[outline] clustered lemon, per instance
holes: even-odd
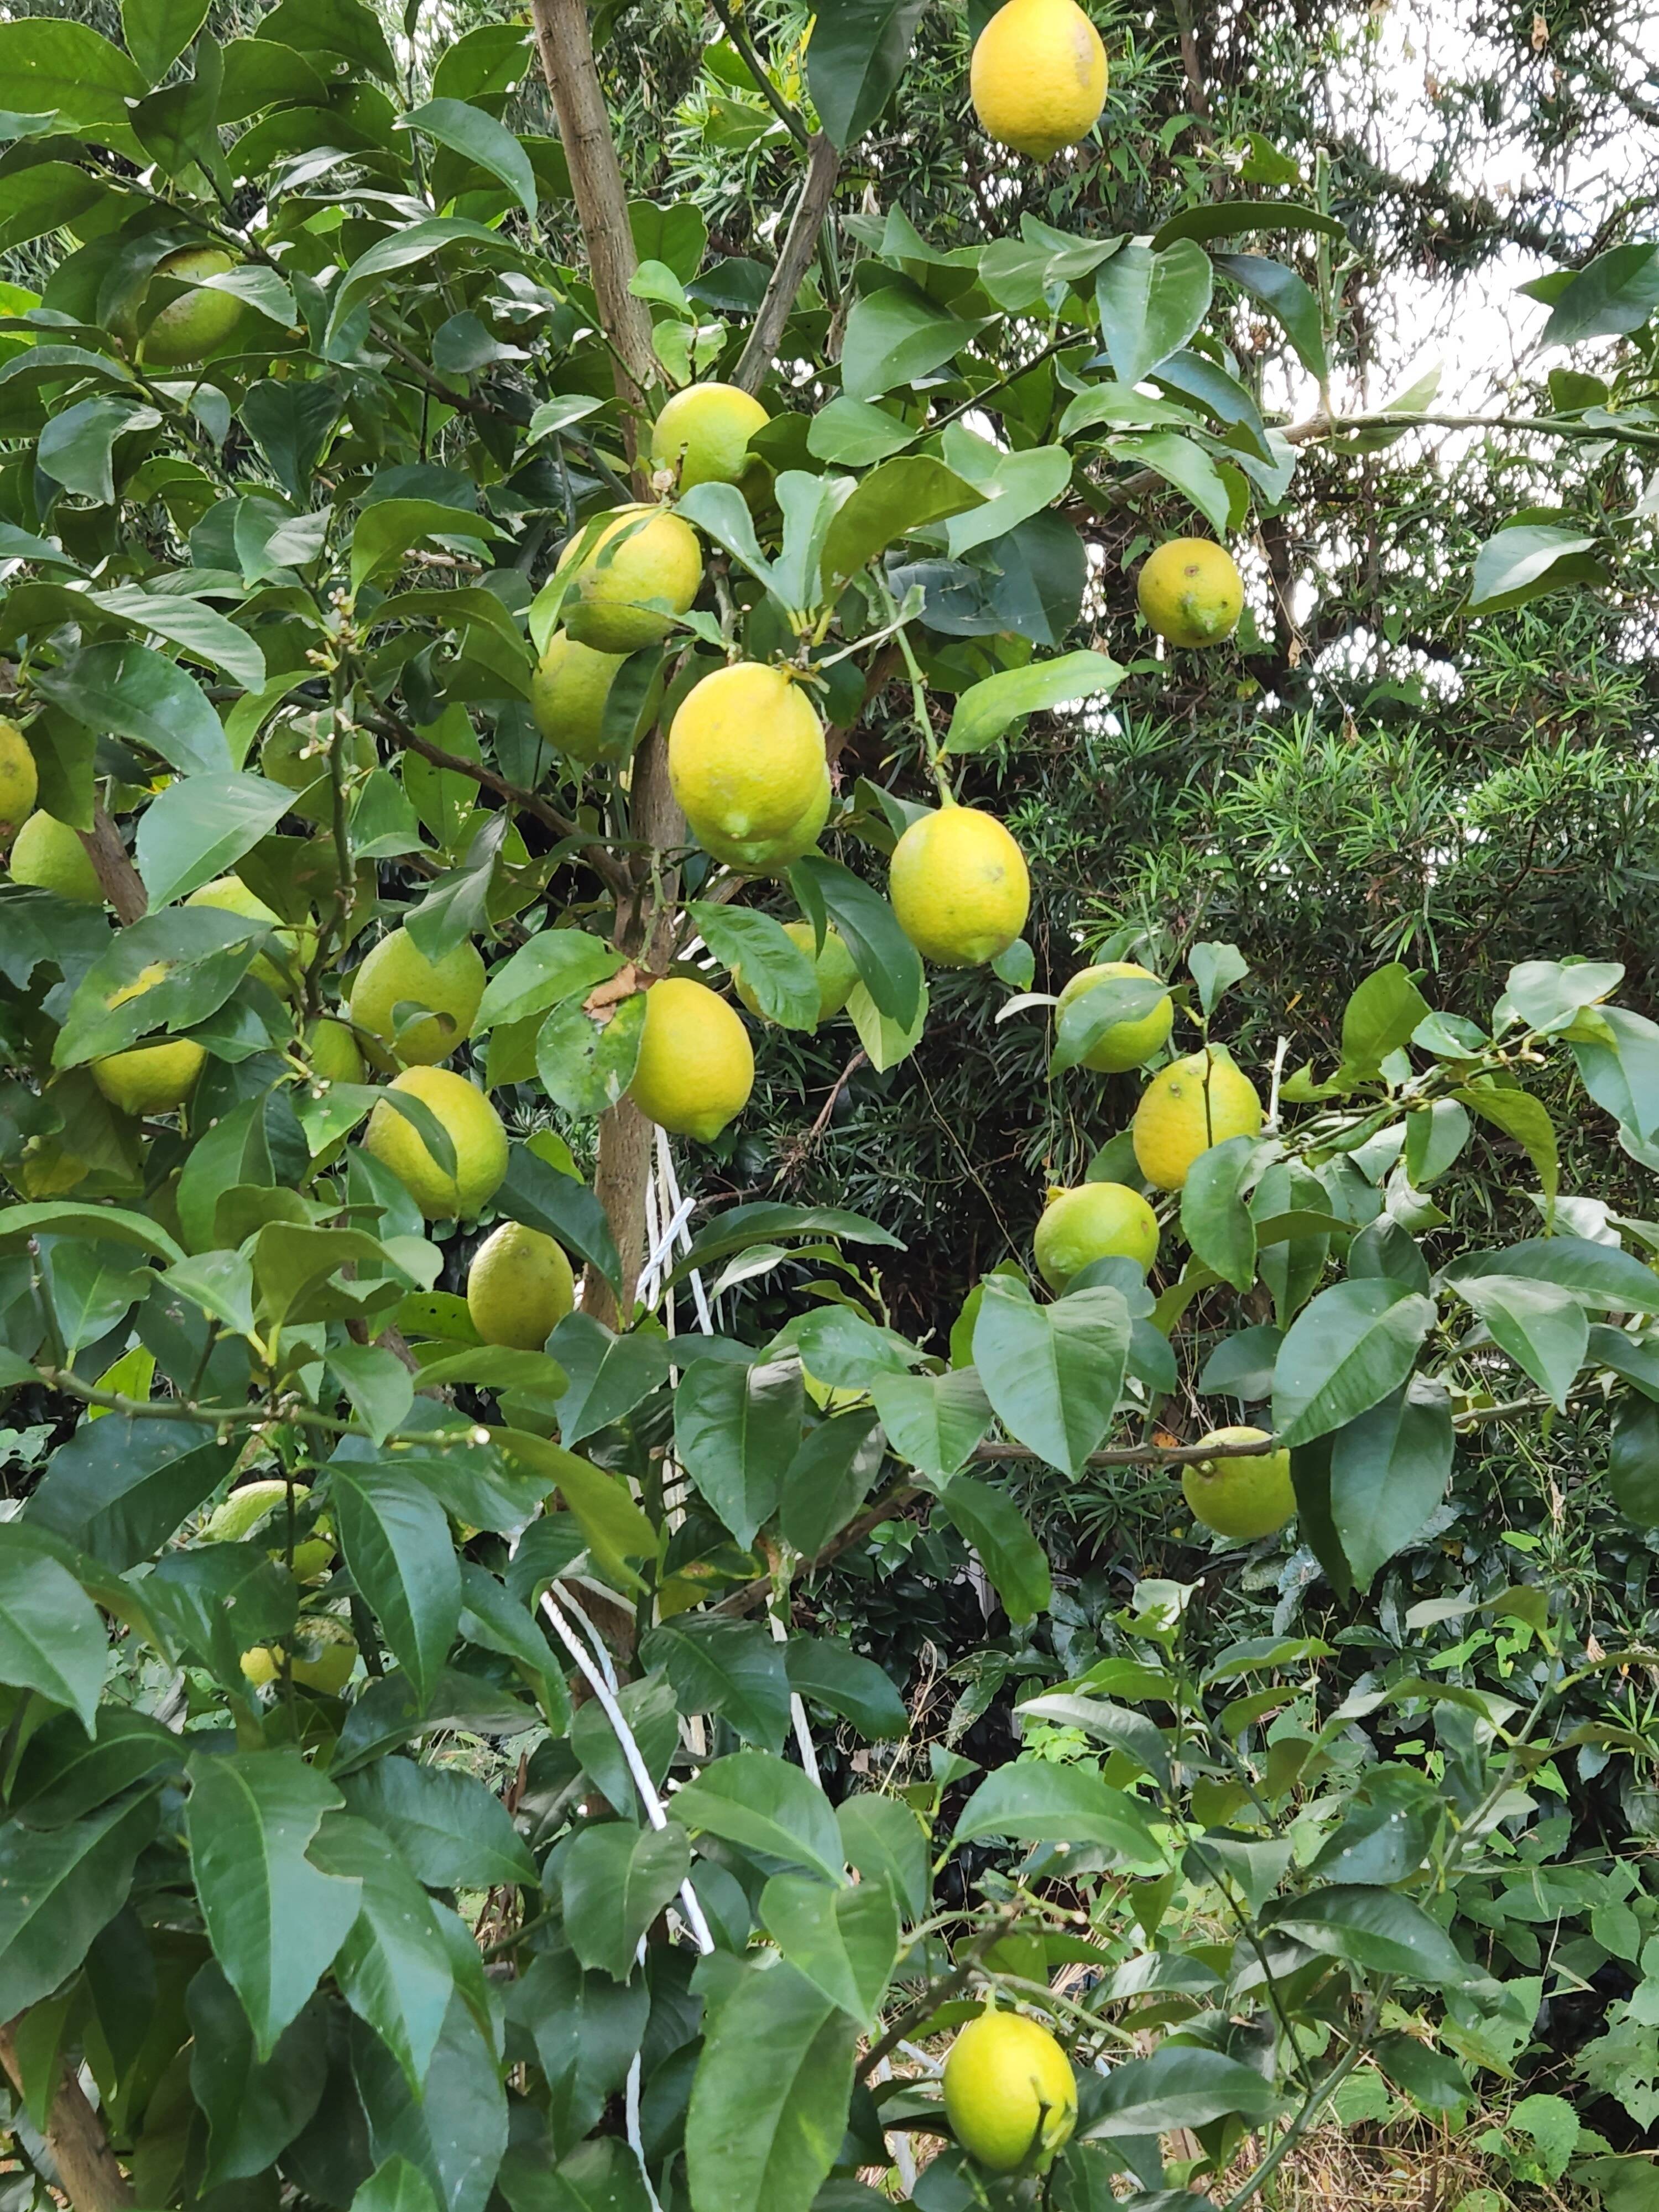
[[[1182,1189],[1194,1161],[1212,1146],[1239,1135],[1256,1135],[1263,1120],[1261,1101],[1252,1084],[1221,1048],[1212,1047],[1171,1062],[1153,1077],[1140,1098],[1131,1126],[1135,1158],[1146,1181],[1160,1189]]]
[[[708,830],[721,839],[749,842],[784,837],[811,807],[826,772],[823,726],[806,692],[781,669],[753,662],[738,662],[712,673],[692,688],[673,717],[668,740],[668,765],[673,793],[700,842]]]
[[[602,652],[580,643],[563,629],[551,636],[532,678],[530,700],[532,714],[541,736],[570,758],[587,766],[598,763],[605,754],[604,717],[612,684],[627,655]]]
[[[970,94],[980,120],[990,138],[1042,161],[1086,137],[1102,112],[1108,85],[1108,61],[1099,33],[1075,0],[1006,0],[977,38],[970,61]]]
[[[822,949],[817,948],[814,927],[803,920],[782,924],[785,934],[812,959],[819,989],[818,1024],[843,1011],[859,980],[858,972],[843,939],[835,927],[827,927]],[[764,1020],[752,988],[744,979],[740,963],[731,969],[732,983],[740,1001],[751,1014]]]
[[[434,963],[422,954],[405,928],[390,932],[368,954],[350,981],[349,1006],[353,1023],[380,1041],[404,1065],[432,1066],[447,1058],[470,1034],[485,988],[486,971],[477,949],[465,939]],[[399,1033],[397,1010],[400,1006],[428,1009],[428,1018],[411,1019]]]
[[[1174,1012],[1172,1002],[1166,994],[1144,1015],[1115,1023],[1102,1032],[1079,1064],[1093,1072],[1120,1073],[1145,1064],[1164,1045],[1171,1031]],[[1060,990],[1055,1019],[1063,1016],[1069,1006],[1095,987],[1119,979],[1156,981],[1149,970],[1133,963],[1111,962],[1091,965],[1073,976]]]
[[[0,849],[8,845],[35,806],[38,793],[38,775],[33,756],[21,730],[11,721],[0,719]]]
[[[509,1220],[497,1228],[475,1254],[467,1275],[465,1294],[470,1316],[483,1342],[521,1350],[541,1351],[555,1326],[574,1308],[574,1273],[565,1252],[554,1238],[527,1226]]]
[[[710,1142],[746,1104],[754,1080],[753,1053],[742,1020],[722,998],[693,978],[671,976],[653,985],[648,992],[639,1055],[629,1092],[641,1113],[671,1133]]]
[[[1027,866],[1017,842],[997,817],[974,809],[948,804],[912,823],[897,842],[890,865],[890,896],[900,926],[922,955],[942,967],[966,968],[992,961],[1019,937],[1029,911],[1030,890]]]
[[[653,470],[673,470],[680,491],[707,482],[738,484],[752,461],[748,451],[750,438],[769,420],[765,408],[752,395],[729,383],[710,381],[693,385],[671,397],[657,418],[652,434],[650,458]]]
[[[1197,1520],[1214,1532],[1235,1541],[1250,1541],[1278,1532],[1293,1516],[1297,1507],[1287,1448],[1261,1454],[1228,1454],[1225,1447],[1267,1442],[1267,1431],[1243,1425],[1212,1431],[1198,1441],[1200,1447],[1219,1447],[1218,1457],[1182,1469],[1182,1489],[1188,1506]]]
[[[1185,538],[1165,541],[1146,558],[1138,577],[1137,593],[1140,611],[1151,628],[1167,641],[1182,647],[1200,648],[1222,642],[1234,632],[1243,611],[1243,591],[1240,573],[1227,550],[1208,539]]]
[[[564,604],[566,629],[574,641],[606,653],[624,655],[659,641],[671,629],[673,617],[690,610],[702,580],[702,559],[696,535],[687,522],[665,509],[636,504],[613,511],[591,538],[587,527],[576,533],[561,557],[556,574],[573,571],[573,586]]]
[[[1052,1289],[1060,1291],[1073,1276],[1098,1259],[1111,1256],[1127,1257],[1147,1271],[1156,1258],[1159,1240],[1158,1224],[1151,1206],[1140,1194],[1116,1182],[1101,1182],[1052,1192],[1035,1234],[1034,1249],[1039,1271]]]
[[[986,2012],[960,2030],[945,2061],[942,2085],[946,2117],[960,2144],[982,2166],[998,2173],[1043,2171],[1070,2137],[1077,2120],[1076,2083],[1070,2061],[1054,2038],[1034,2021],[1010,2013]]]
[[[46,890],[64,899],[79,903],[102,904],[104,896],[97,873],[76,830],[41,810],[30,814],[17,833],[10,853],[10,873],[15,882]]]
[[[415,1099],[434,1116],[454,1149],[453,1173],[440,1165],[410,1118],[383,1100],[374,1107],[363,1140],[366,1149],[398,1177],[428,1219],[472,1218],[499,1188],[507,1171],[508,1150],[505,1129],[491,1102],[474,1083],[453,1071],[420,1065],[404,1071],[388,1088]]]

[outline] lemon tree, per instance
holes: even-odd
[[[862,148],[904,89],[914,6],[825,9],[806,46],[713,40],[708,96],[800,143],[800,176],[766,258],[717,251],[691,198],[627,202],[584,7],[555,0],[428,51],[358,0],[285,0],[234,39],[172,0],[127,0],[118,40],[69,15],[0,22],[12,103],[0,222],[42,274],[3,296],[0,970],[0,1393],[34,1458],[0,1519],[0,2036],[9,2160],[83,2212],[287,2202],[345,2212],[846,2211],[869,2170],[930,2212],[1048,2189],[1072,2206],[1222,2177],[1242,2205],[1360,2073],[1440,2113],[1508,2068],[1535,2012],[1470,1931],[1529,1830],[1561,1686],[1632,1656],[1565,1653],[1537,1585],[1491,1597],[1537,1685],[1526,1711],[1389,1656],[1366,1702],[1329,1696],[1318,1638],[1258,1638],[1217,1656],[1188,1632],[1207,1577],[1317,1576],[1349,1611],[1442,1510],[1461,1447],[1595,1407],[1619,1510],[1654,1526],[1659,1232],[1563,1181],[1553,1100],[1607,1115],[1633,1164],[1659,1162],[1659,1035],[1596,948],[1544,948],[1477,1022],[1382,961],[1316,1065],[1250,1054],[1232,1027],[1235,947],[1115,943],[1089,963],[1030,930],[1030,868],[999,793],[1005,738],[1034,715],[1083,714],[1246,633],[1254,556],[1305,447],[1406,435],[1420,413],[1281,419],[1240,336],[1265,314],[1321,383],[1337,218],[1320,196],[1203,199],[1146,235],[1045,222],[945,246],[866,185]],[[1006,1020],[1096,1143],[1036,1238],[924,1326],[888,1298],[889,1223],[738,1181],[758,1049],[775,1073],[822,1029],[886,1079],[932,1026]],[[895,1546],[994,1602],[1020,1646],[1018,1753],[985,1768],[935,1732],[825,1600],[839,1560],[877,1576]],[[961,130],[1041,162],[1103,130],[1109,58],[1073,0],[1017,0],[976,26]],[[1130,1485],[1206,1563],[1079,1612],[1019,1503],[1021,1480]],[[1529,521],[1479,564],[1471,605],[1500,610],[1585,550]],[[1124,516],[1146,622],[1097,623],[1082,520]],[[1576,337],[1625,336],[1644,295],[1603,268],[1568,318]],[[1353,1731],[1380,1712],[1436,1737],[1436,1767],[1353,1757]],[[1517,1218],[1472,1232],[1457,1180],[1481,1157],[1505,1162]],[[558,135],[513,127],[539,71]],[[1654,434],[1605,410],[1597,443]]]

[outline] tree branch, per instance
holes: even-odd
[[[106,807],[100,803],[94,805],[94,822],[92,830],[76,832],[96,873],[105,897],[124,927],[141,920],[148,910],[148,895],[145,886],[126,850],[118,826]]]
[[[820,230],[830,207],[839,174],[840,155],[822,131],[812,138],[808,166],[785,242],[732,381],[750,393],[757,390],[773,361],[803,278],[816,251]]]
[[[58,2180],[76,2212],[124,2212],[134,2203],[131,2191],[112,2149],[103,2123],[86,2097],[76,2073],[67,2069],[52,2099],[43,2134],[58,2170]],[[24,2086],[15,2041],[15,2021],[0,2027],[0,2062],[21,2097]]]

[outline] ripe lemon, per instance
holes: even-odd
[[[456,1158],[453,1176],[441,1168],[410,1121],[383,1102],[374,1106],[363,1140],[366,1150],[398,1176],[428,1220],[474,1218],[499,1187],[507,1170],[507,1142],[503,1125],[491,1102],[474,1083],[453,1071],[421,1065],[404,1071],[389,1087],[411,1096],[430,1109],[452,1141]]]
[[[991,19],[975,45],[970,64],[970,93],[979,119],[990,138],[1045,161],[1061,149],[1082,140],[1097,122],[1104,104],[1109,75],[1105,49],[1090,19],[1073,0],[1009,0]]]
[[[241,315],[241,303],[233,294],[218,289],[202,289],[184,294],[161,309],[144,331],[140,345],[141,356],[147,365],[167,368],[195,366],[227,339]],[[235,265],[233,258],[218,247],[185,247],[165,256],[152,275],[202,284],[206,279],[228,272]]]
[[[565,602],[565,624],[573,639],[601,652],[623,655],[662,640],[672,626],[671,616],[644,603],[660,601],[676,615],[690,608],[702,579],[702,559],[698,540],[690,524],[665,509],[635,504],[616,510],[577,567],[575,587]],[[586,532],[578,532],[557,564],[560,573],[568,568]]]
[[[823,728],[806,692],[778,668],[741,661],[712,673],[690,690],[673,718],[669,735],[668,760],[672,790],[695,832],[707,826],[722,837],[746,842],[781,836],[801,817],[816,796],[824,769]]]
[[[1071,2136],[1077,2118],[1076,2086],[1071,2063],[1054,2038],[1034,2021],[1013,2014],[986,2013],[961,2029],[946,2059],[943,2079],[945,2110],[957,2140],[980,2164],[996,2172],[1044,2170]]]
[[[212,907],[275,926],[289,957],[288,965],[280,967],[263,953],[255,958],[247,971],[280,994],[293,994],[302,979],[304,968],[316,950],[317,933],[313,925],[283,926],[279,916],[234,875],[227,875],[199,888],[184,902],[189,907]]]
[[[1139,1194],[1121,1184],[1102,1182],[1054,1192],[1036,1227],[1033,1247],[1039,1270],[1050,1288],[1060,1291],[1073,1276],[1097,1259],[1114,1255],[1127,1257],[1149,1270],[1158,1253],[1159,1227],[1152,1207]]]
[[[301,819],[315,823],[331,821],[332,799],[330,754],[335,739],[331,716],[316,714],[278,724],[265,738],[259,754],[259,769],[265,776],[296,794],[289,811]],[[345,737],[345,772],[355,781],[377,765],[378,753],[374,736],[368,730],[353,725]]]
[[[650,459],[653,470],[677,470],[678,489],[684,490],[706,481],[737,484],[750,465],[749,439],[770,419],[763,405],[750,394],[726,382],[709,381],[691,386],[671,397],[658,417],[652,435]]]
[[[649,989],[638,1063],[629,1091],[641,1114],[671,1132],[709,1143],[744,1106],[753,1086],[753,1052],[741,1019],[724,1000],[700,982],[684,977],[669,977]]]
[[[331,1018],[320,1016],[309,1024],[306,1032],[306,1046],[313,1076],[325,1082],[362,1083],[367,1073],[363,1056],[348,1024]]]
[[[843,939],[833,927],[827,928],[822,950],[816,951],[816,933],[811,923],[800,921],[782,924],[786,934],[812,959],[819,986],[819,1024],[842,1011],[859,980],[858,972]],[[738,999],[751,1014],[766,1020],[750,988],[745,984],[740,965],[732,969],[732,980]]]
[[[207,1058],[204,1048],[191,1040],[178,1039],[150,1046],[137,1046],[92,1062],[91,1072],[99,1091],[118,1109],[133,1116],[171,1112],[182,1105],[194,1087]],[[132,982],[112,993],[106,1003],[112,1009],[143,994],[167,977],[169,963],[159,961],[149,963]]]
[[[978,811],[949,804],[913,823],[897,842],[890,863],[890,896],[901,927],[921,954],[941,967],[977,966],[994,958],[1019,936],[1030,907],[1028,870],[1018,844],[999,819]]]
[[[1182,1488],[1188,1507],[1197,1520],[1216,1533],[1237,1541],[1249,1541],[1277,1532],[1291,1518],[1297,1510],[1288,1448],[1258,1455],[1224,1456],[1182,1468]],[[1242,1425],[1213,1431],[1198,1441],[1202,1446],[1224,1446],[1266,1441],[1267,1431]]]
[[[38,775],[33,756],[21,730],[11,721],[0,719],[0,848],[10,843],[16,831],[34,808],[38,793]]]
[[[486,984],[483,960],[471,942],[465,939],[434,963],[425,958],[405,928],[399,927],[383,938],[358,968],[350,983],[349,1006],[353,1022],[386,1044],[403,1065],[432,1066],[447,1058],[470,1034]],[[412,1020],[399,1036],[395,1012],[401,1004],[430,1009],[430,1018]]]
[[[827,821],[833,799],[828,767],[824,765],[811,801],[786,832],[772,838],[731,839],[705,823],[695,833],[704,850],[739,873],[754,876],[780,873],[817,845]]]
[[[1079,1065],[1095,1072],[1118,1073],[1145,1063],[1163,1046],[1170,1034],[1174,1013],[1172,1002],[1166,995],[1141,1018],[1117,1022],[1103,1031]],[[1060,992],[1055,1016],[1057,1020],[1072,1003],[1097,984],[1120,978],[1152,978],[1150,971],[1134,963],[1112,962],[1089,966],[1071,978]]]
[[[578,642],[564,630],[555,632],[532,678],[530,702],[532,716],[542,737],[568,757],[589,766],[599,760],[605,752],[603,726],[605,705],[613,680],[626,655],[599,652]]]
[[[69,901],[101,905],[105,897],[97,873],[76,830],[41,810],[30,814],[17,833],[10,855],[10,872],[15,882],[46,890]]]
[[[482,1340],[489,1344],[531,1351],[540,1351],[555,1326],[574,1308],[574,1273],[565,1252],[553,1237],[515,1222],[505,1222],[494,1231],[474,1255],[466,1280],[465,1293],[470,1316]]]
[[[1239,571],[1225,548],[1208,539],[1185,538],[1167,541],[1148,556],[1140,570],[1136,588],[1139,610],[1151,628],[1166,641],[1179,647],[1196,648],[1219,643],[1233,634],[1243,608],[1243,587]]]
[[[1255,1087],[1222,1049],[1214,1047],[1174,1061],[1154,1076],[1141,1096],[1131,1127],[1135,1158],[1147,1182],[1165,1191],[1182,1188],[1194,1162],[1212,1146],[1240,1134],[1255,1136],[1261,1127],[1262,1108]]]

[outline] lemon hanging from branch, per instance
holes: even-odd
[[[1076,0],[1008,0],[979,35],[970,62],[970,93],[979,119],[990,138],[1043,161],[1085,137],[1097,120],[1103,106],[1109,79],[1107,56],[1099,34]]]

